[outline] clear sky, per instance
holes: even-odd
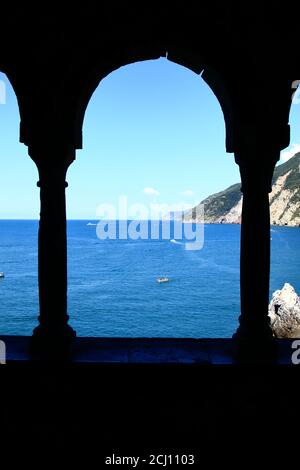
[[[68,218],[97,219],[97,206],[103,203],[117,204],[119,196],[127,196],[128,204],[139,203],[143,204],[156,203],[175,204],[180,202],[192,205],[199,202],[207,196],[239,181],[239,173],[232,154],[225,154],[225,129],[222,111],[216,98],[200,76],[183,67],[163,59],[136,63],[118,69],[103,80],[95,92],[89,104],[84,120],[84,150],[78,150],[76,160],[68,170],[67,209]],[[0,80],[5,83],[6,93],[4,105],[0,90],[0,218],[38,218],[39,210],[38,174],[35,165],[28,156],[26,147],[19,143],[19,114],[15,95],[4,74],[0,74]],[[292,127],[291,149],[300,150],[300,105],[294,104],[291,111],[290,120]],[[291,154],[285,153],[282,158],[287,158]]]

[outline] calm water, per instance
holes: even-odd
[[[239,249],[240,227],[236,225],[205,225],[205,247],[199,251],[186,251],[183,244],[162,240],[99,240],[96,236],[96,227],[81,221],[68,221],[69,259],[69,307],[70,321],[79,336],[144,336],[187,337],[230,337],[236,328],[239,311]],[[0,221],[0,271],[5,272],[5,278],[0,281],[0,334],[30,334],[35,325],[38,312],[37,277],[37,221]],[[300,253],[300,228],[272,227],[272,243],[271,292],[279,288],[288,280],[300,294],[300,277],[299,273]],[[167,275],[170,279],[169,283],[160,285],[156,283],[156,276]]]

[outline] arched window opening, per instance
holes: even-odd
[[[19,129],[20,121],[18,105],[14,91],[6,75],[0,72],[0,127],[1,131],[0,148],[0,161],[1,165],[0,182],[0,271],[3,275],[0,280],[1,301],[0,306],[0,330],[2,335],[31,335],[33,329],[36,324],[36,317],[38,310],[37,253],[37,238],[39,207],[38,189],[36,183],[38,179],[35,165],[28,156],[26,146],[19,144]]]
[[[68,171],[69,186],[67,196],[69,279],[69,309],[72,325],[80,336],[151,337],[230,337],[236,329],[239,312],[239,254],[240,222],[232,210],[240,203],[239,173],[232,157],[225,153],[225,125],[220,105],[210,89],[198,75],[183,67],[164,59],[131,64],[112,73],[102,81],[91,99],[84,121],[84,148]],[[151,219],[150,205],[161,204],[169,208],[162,218],[166,221],[169,215],[176,220],[178,203],[186,203],[183,227],[194,226],[194,209],[205,199],[204,247],[200,250],[186,249],[186,240],[172,235],[151,240],[149,224],[147,239],[132,239],[128,231],[124,239],[99,239],[96,235],[98,220],[105,218],[122,219],[120,205],[126,201],[129,220],[134,220],[133,205],[137,211],[135,215],[138,219]],[[105,216],[99,207],[105,203],[112,211]],[[222,190],[226,191],[208,200],[208,196],[218,193]],[[168,282],[159,283],[157,278],[167,278]],[[106,228],[114,233],[114,228],[108,224]]]

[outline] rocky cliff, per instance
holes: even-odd
[[[289,225],[296,226],[300,225],[300,174],[299,170],[300,164],[300,153],[297,153],[285,163],[277,166],[274,172],[272,184],[272,191],[270,195],[270,203],[271,223],[274,225]],[[236,184],[218,193],[214,194],[203,200],[200,204],[204,204],[205,223],[241,223],[242,199],[241,190],[241,184]],[[197,206],[191,210],[186,212],[184,218],[185,221],[200,221],[197,216]]]

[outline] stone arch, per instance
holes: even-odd
[[[160,59],[162,60],[156,59],[158,60],[152,60],[148,61],[148,60],[141,62],[134,62],[134,64],[130,64],[127,66],[125,65],[124,67],[116,69],[112,73],[108,74],[102,82],[101,81],[99,85],[97,88],[98,80],[95,86],[96,87],[95,91],[92,92],[92,96],[90,101],[88,104],[84,122],[84,131],[85,143],[84,147],[88,147],[88,145],[89,141],[94,142],[95,146],[95,147],[92,148],[97,150],[96,151],[97,155],[95,155],[96,158],[91,160],[90,163],[88,162],[89,158],[85,158],[85,157],[89,157],[88,152],[84,152],[86,153],[84,154],[80,152],[79,154],[79,158],[80,162],[79,161],[74,163],[74,167],[72,171],[72,165],[71,168],[71,172],[68,177],[69,187],[71,187],[70,191],[74,191],[73,195],[74,194],[80,194],[85,191],[84,190],[84,186],[82,186],[83,191],[79,191],[71,188],[75,187],[77,182],[76,179],[76,174],[78,179],[80,178],[81,168],[86,169],[90,169],[91,167],[91,173],[93,170],[93,166],[99,159],[101,160],[103,155],[105,155],[102,150],[103,146],[102,148],[100,141],[103,138],[98,135],[98,140],[94,140],[92,135],[88,135],[90,134],[89,129],[93,129],[93,127],[92,123],[89,118],[90,117],[91,119],[92,115],[94,119],[98,124],[99,126],[99,121],[102,122],[102,126],[100,123],[100,126],[94,135],[96,137],[99,130],[101,127],[101,132],[102,136],[105,135],[105,131],[103,135],[103,130],[107,129],[106,128],[104,124],[104,128],[103,125],[105,121],[105,117],[106,113],[102,111],[101,113],[100,109],[101,111],[101,102],[99,99],[99,95],[100,95],[103,99],[106,95],[108,91],[108,97],[109,97],[113,96],[113,92],[111,95],[109,94],[111,82],[113,82],[118,79],[118,86],[117,84],[118,90],[118,94],[121,89],[123,91],[122,98],[125,94],[126,98],[126,106],[124,106],[124,108],[125,114],[129,109],[132,105],[133,98],[132,98],[130,97],[135,95],[136,91],[134,88],[132,90],[130,89],[132,88],[128,87],[129,89],[127,92],[126,87],[125,85],[124,87],[125,82],[127,85],[126,78],[129,82],[131,77],[132,80],[132,75],[135,75],[135,73],[138,75],[139,70],[143,70],[143,66],[147,68],[148,71],[145,75],[143,72],[143,76],[136,80],[136,83],[138,83],[138,87],[140,95],[144,98],[144,93],[148,94],[147,93],[147,90],[151,89],[151,83],[148,82],[148,78],[151,77],[151,81],[155,79],[155,83],[159,90],[160,88],[161,90],[161,83],[163,71],[160,75],[160,71],[159,63],[163,64],[162,66],[164,71],[166,69],[165,68],[170,71],[170,75],[167,77],[172,80],[172,77],[176,77],[177,72],[179,76],[181,74],[184,76],[189,77],[189,79],[194,82],[193,83],[195,88],[193,88],[194,92],[191,96],[191,102],[195,101],[195,97],[197,96],[197,89],[200,89],[199,96],[204,90],[204,94],[207,93],[209,97],[209,101],[204,100],[204,103],[202,100],[202,107],[201,104],[201,100],[199,99],[198,107],[197,105],[196,108],[194,103],[193,108],[194,113],[193,111],[189,116],[189,112],[187,109],[186,119],[188,124],[189,119],[191,123],[192,123],[197,115],[195,111],[197,111],[197,106],[200,113],[202,108],[203,112],[209,115],[214,116],[214,122],[209,121],[211,125],[209,127],[212,129],[216,129],[215,125],[216,126],[217,126],[219,137],[218,141],[220,150],[221,150],[221,155],[223,159],[227,162],[228,159],[228,165],[234,166],[232,156],[227,156],[229,157],[223,156],[224,152],[223,147],[224,149],[225,134],[224,132],[225,128],[224,123],[224,119],[222,119],[221,111],[220,108],[219,103],[215,98],[215,97],[211,91],[211,89],[207,85],[206,81],[212,81],[213,78],[215,78],[216,72],[214,75],[214,70],[211,70],[211,74],[206,76],[206,80],[201,80],[201,78],[199,75],[199,69],[201,74],[203,72],[203,68],[204,67],[200,66],[198,71],[194,66],[193,68],[193,72],[195,73],[191,73],[192,71],[192,67],[189,67],[178,64],[175,60],[168,60],[168,61],[164,58]],[[78,334],[83,335],[85,330],[85,329],[84,325],[80,324],[81,313],[79,308],[77,307],[78,303],[78,295],[75,290],[75,292],[71,290],[69,296],[69,305],[71,305],[70,311],[72,312],[71,321],[78,323],[77,332]],[[171,96],[168,101],[168,103],[166,106],[167,110],[170,104],[172,106],[171,102],[172,103],[176,102],[176,99],[175,94],[181,90],[181,92],[184,92],[186,88],[186,84],[184,80],[184,78],[182,81],[178,81],[176,84],[176,91],[173,90],[173,97]],[[113,108],[113,112],[109,113],[110,117],[108,121],[109,123],[108,127],[113,128],[111,127],[113,124],[114,131],[119,137],[121,139],[120,135],[118,131],[119,130],[114,121],[117,120],[118,112],[115,108]],[[92,318],[89,325],[89,328],[94,328],[94,332],[97,332],[96,335],[101,335],[101,328],[103,328],[103,324],[101,323],[101,319],[99,322],[96,320]],[[88,180],[89,182],[88,186],[92,189],[93,193],[97,191],[97,187],[95,183],[91,183],[91,181],[88,176],[89,175],[85,173],[85,178],[86,182]],[[69,273],[71,274],[70,279],[72,279],[72,283],[76,272],[76,265],[72,263],[72,265],[70,262],[69,269]],[[199,156],[198,157],[200,163],[202,161],[202,157],[201,153],[203,149],[204,147],[204,143],[202,148],[201,144],[201,140],[199,140],[197,145],[196,148],[198,147],[198,152],[200,152]],[[169,135],[168,133],[168,137],[165,139],[168,145],[172,144],[173,141],[172,136],[172,129]],[[204,121],[203,123],[204,125],[205,126],[201,126],[201,122],[197,125],[198,129],[200,128],[200,132],[198,131],[199,134],[201,132],[202,127],[206,127],[204,122],[208,120],[204,117]],[[164,314],[162,311],[162,319],[161,324],[164,325],[165,323],[170,327],[167,322],[164,318]],[[178,140],[182,139],[183,142],[184,140],[184,130],[181,135],[180,130],[179,128],[179,138]],[[108,173],[110,172],[106,172],[106,174],[105,179],[109,181],[110,179],[111,181],[111,174]],[[124,157],[124,160],[130,161],[132,159],[132,155],[128,157]],[[135,118],[139,116],[140,112],[136,110],[134,118],[135,116]],[[221,176],[222,172],[220,172],[218,167],[216,166],[217,170],[216,172],[220,174]],[[165,154],[162,158],[168,160],[168,156],[167,158]],[[102,187],[102,195],[103,193],[105,198],[105,192]],[[158,307],[163,310],[164,310],[162,304]],[[111,145],[114,149],[114,144],[115,143],[111,142]],[[122,310],[122,306],[120,306],[119,308],[120,312]],[[98,287],[95,287],[95,292],[97,292]],[[129,325],[132,320],[130,319],[129,319],[128,321]],[[112,335],[116,335],[115,330],[113,333],[112,331]],[[140,85],[142,88],[142,94],[140,91]],[[92,312],[92,308],[91,304],[89,308]],[[212,108],[215,112],[213,113],[211,112]],[[136,132],[137,130],[133,125],[133,130],[134,128]],[[77,217],[72,215],[72,219]],[[122,119],[119,121],[124,122],[124,119]],[[141,167],[143,168],[143,163],[141,163]],[[131,137],[130,141],[134,142]],[[148,331],[147,330],[146,326],[144,331]],[[147,63],[149,66],[149,70],[147,67]],[[147,84],[143,86],[143,82]],[[158,108],[154,107],[154,111]],[[195,135],[197,135],[197,131],[196,129]],[[215,157],[212,153],[211,157]],[[116,100],[115,96],[113,101],[115,101]],[[160,98],[162,96],[161,92],[160,94]],[[173,136],[177,135],[176,134],[173,133]],[[107,155],[106,154],[105,159],[107,159]],[[98,92],[100,94],[96,96]],[[97,102],[98,106],[95,106]],[[97,111],[100,114],[96,114]],[[85,204],[85,207],[87,207],[87,204]],[[117,313],[113,312],[113,315]],[[171,334],[175,334],[172,331]],[[134,67],[131,69],[132,65]],[[122,99],[120,100],[122,104]],[[201,182],[200,184],[199,182],[200,186],[201,188]],[[130,73],[130,69],[131,71],[131,76]],[[129,78],[127,75],[128,72]],[[218,84],[217,80],[217,76],[216,81]],[[101,93],[100,89],[101,90],[103,91]],[[128,99],[128,96],[131,98]],[[177,120],[180,121],[180,118]],[[205,160],[203,163],[204,163],[205,166]],[[139,324],[139,321],[136,322]],[[159,331],[159,328],[156,329]],[[124,89],[125,87],[125,91],[124,93]],[[132,94],[132,95],[131,95],[131,91],[132,91]],[[105,99],[101,101],[105,101]],[[86,160],[85,162],[84,164],[84,160]],[[94,164],[93,162],[92,160],[94,160]],[[217,161],[216,159],[216,163],[217,165]],[[73,171],[74,169],[74,173],[72,173]],[[119,194],[117,193],[115,192],[115,194]],[[73,204],[74,206],[74,202],[73,200]],[[117,102],[119,105],[118,101],[118,99]],[[151,131],[153,132],[152,128]],[[117,109],[119,109],[118,106]],[[142,158],[141,161],[143,161]],[[156,187],[155,184],[154,187]],[[200,201],[200,199],[197,200]],[[99,218],[101,218],[100,215]],[[122,333],[119,334],[122,335]],[[194,98],[193,96],[194,93]],[[205,175],[205,170],[204,173]],[[86,184],[85,185],[87,188]],[[70,193],[69,196],[70,198]],[[87,303],[88,305],[88,300]],[[123,114],[122,117],[123,118]]]
[[[206,64],[205,60],[187,49],[174,53],[165,48],[159,51],[153,51],[145,50],[132,53],[129,52],[125,55],[114,60],[109,61],[109,66],[106,60],[103,62],[107,65],[104,70],[101,61],[93,67],[86,71],[85,75],[81,78],[81,82],[77,91],[77,96],[78,100],[76,106],[74,128],[76,142],[79,143],[78,148],[82,148],[82,131],[85,114],[92,95],[102,80],[111,73],[119,68],[133,63],[165,57],[169,60],[190,70],[201,76],[211,89],[218,101],[222,110],[225,123],[226,139],[226,152],[234,152],[234,110],[233,101],[223,73],[212,66]]]

